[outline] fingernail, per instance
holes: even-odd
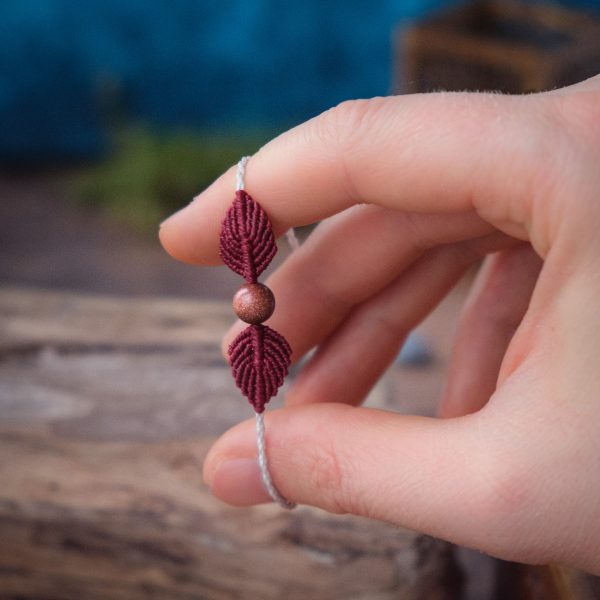
[[[208,483],[213,494],[218,498],[230,504],[238,506],[246,506],[270,502],[272,501],[263,485],[258,464],[255,459],[243,458],[225,459],[216,466]]]

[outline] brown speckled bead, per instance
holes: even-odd
[[[233,299],[233,308],[237,316],[243,321],[250,324],[260,324],[269,318],[273,313],[275,306],[275,299],[271,290],[265,285],[258,283],[250,283],[242,286],[236,293]]]

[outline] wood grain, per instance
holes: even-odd
[[[250,416],[245,400],[241,399],[219,350],[220,338],[232,319],[230,307],[222,303],[89,297],[65,293],[13,288],[0,291],[0,599],[94,600],[275,598],[348,599],[442,599],[458,597],[461,577],[448,544],[388,525],[350,516],[334,516],[306,507],[289,513],[272,506],[235,510],[215,500],[201,482],[201,460],[214,439],[228,427]]]

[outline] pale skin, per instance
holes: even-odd
[[[547,93],[521,96],[475,93],[439,93],[346,102],[272,140],[247,165],[246,188],[268,212],[277,236],[292,227],[323,220],[303,245],[266,281],[278,300],[275,314],[266,322],[288,338],[296,361],[317,345],[318,349],[286,394],[284,409],[269,411],[266,421],[271,472],[276,486],[287,499],[336,512],[370,516],[481,550],[501,558],[529,563],[562,562],[600,575],[600,80],[600,75],[577,85]],[[438,304],[465,271],[485,259],[462,313],[438,418],[407,416],[359,406],[366,394],[389,365],[409,331]],[[236,184],[234,167],[163,225],[159,236],[166,250],[177,259],[200,265],[219,265],[218,232]],[[203,476],[215,495],[232,505],[249,505],[269,501],[259,479],[253,418],[223,434],[206,457]],[[223,341],[223,352],[244,325],[236,322]]]

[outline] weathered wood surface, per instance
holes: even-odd
[[[213,440],[227,427],[249,416],[249,409],[236,390],[219,351],[219,339],[232,319],[229,305],[203,302],[97,298],[21,289],[3,289],[0,298],[0,599],[92,600],[273,598],[348,599],[455,599],[460,577],[447,544],[384,524],[358,518],[334,516],[306,507],[287,513],[273,506],[234,510],[215,500],[201,482],[201,460]]]

